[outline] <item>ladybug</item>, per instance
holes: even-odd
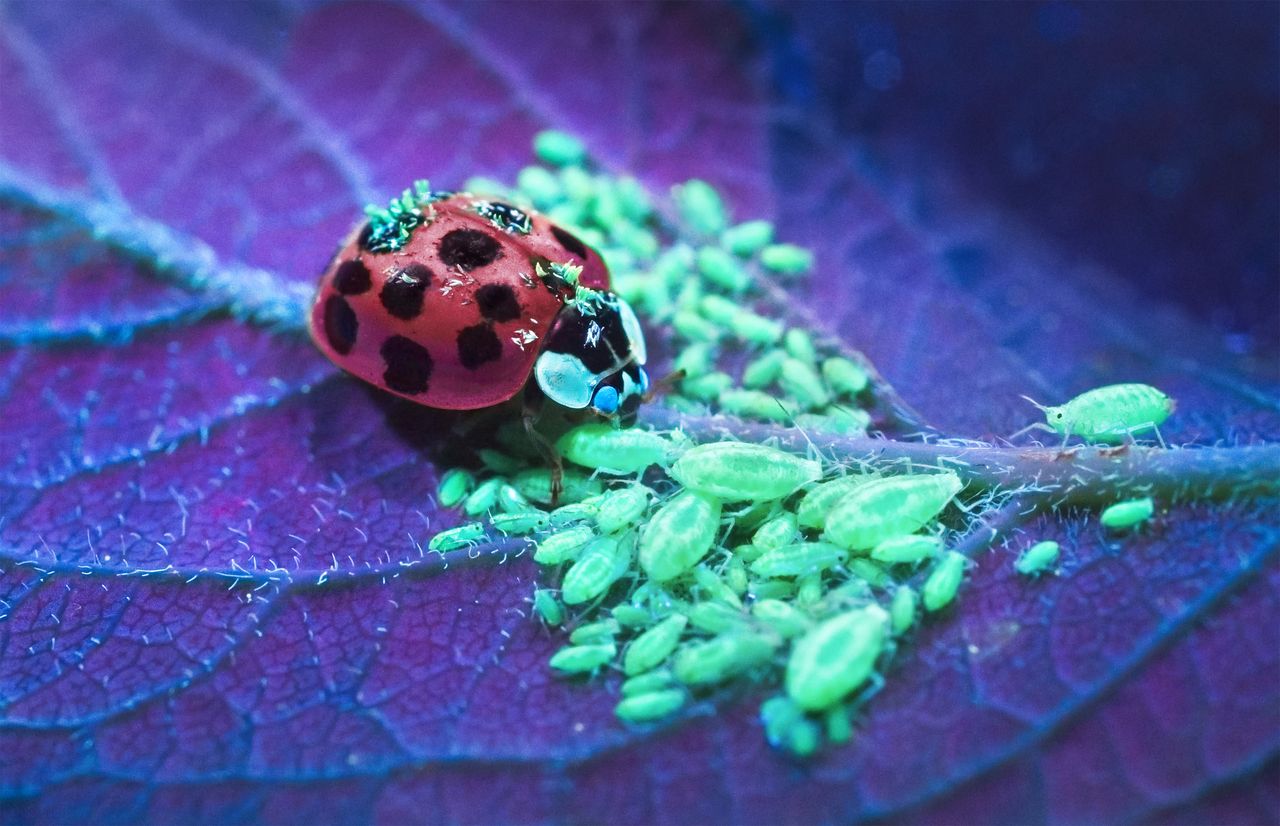
[[[527,399],[546,399],[571,410],[586,410],[628,425],[649,388],[645,340],[634,310],[610,290],[609,273],[600,255],[574,235],[533,211],[468,193],[432,192],[421,181],[384,210],[370,209],[371,219],[341,248],[322,276],[309,322],[312,339],[331,361],[352,375],[402,397],[437,409],[466,410],[497,406],[525,390]]]

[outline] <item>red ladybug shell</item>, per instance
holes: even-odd
[[[550,326],[573,292],[562,285],[547,284],[535,274],[537,263],[561,262],[582,265],[581,283],[594,289],[609,290],[609,274],[600,256],[573,235],[530,210],[531,232],[522,234],[501,229],[471,209],[484,199],[461,193],[433,203],[434,218],[416,227],[402,249],[384,253],[370,252],[362,246],[368,227],[345,244],[322,276],[310,320],[311,336],[327,357],[349,373],[396,394],[433,408],[462,410],[489,407],[514,397],[526,384]]]

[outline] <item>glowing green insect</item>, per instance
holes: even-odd
[[[798,525],[796,516],[790,512],[785,511],[761,525],[752,536],[752,545],[762,552],[767,551],[793,543],[799,535]],[[754,561],[747,558],[747,562]]]
[[[1175,400],[1150,385],[1136,383],[1103,386],[1086,392],[1059,406],[1045,406],[1023,396],[1046,414],[1047,424],[1036,424],[1023,429],[1046,429],[1064,435],[1064,440],[1074,435],[1091,442],[1118,443],[1137,433],[1157,429],[1175,409]]]
[[[673,614],[638,636],[630,645],[626,652],[623,665],[624,671],[628,676],[634,676],[649,671],[662,663],[674,652],[689,621],[683,614]]]
[[[796,580],[797,586],[796,603],[807,608],[818,604],[823,596],[822,571],[810,571],[799,576]]]
[[[884,567],[869,559],[858,557],[850,560],[847,566],[850,572],[871,586],[878,588],[885,588],[891,583],[891,577]]]
[[[565,459],[577,465],[619,474],[638,473],[655,464],[661,465],[667,462],[673,449],[672,443],[661,435],[638,428],[617,428],[603,422],[580,425],[567,432],[556,441],[556,448]]]
[[[535,562],[544,565],[557,565],[577,558],[582,549],[597,535],[591,526],[579,526],[545,536],[539,540],[533,557]]]
[[[620,691],[624,698],[640,694],[644,694],[669,688],[674,685],[674,677],[669,671],[657,670],[630,677],[621,684]]]
[[[778,322],[742,308],[740,304],[718,295],[702,296],[698,308],[707,319],[724,327],[741,339],[758,344],[774,344],[782,337],[783,326]]]
[[[782,599],[792,596],[796,590],[795,581],[776,579],[751,582],[748,587],[748,593],[756,600]]]
[[[917,609],[918,597],[915,591],[908,586],[902,585],[895,589],[890,608],[893,633],[900,636],[913,625]]]
[[[658,691],[626,697],[615,708],[615,714],[621,719],[627,722],[641,722],[653,720],[668,716],[681,708],[686,701],[686,693],[680,689],[665,689]]]
[[[688,685],[696,685],[716,683],[769,661],[773,655],[776,643],[771,637],[752,633],[733,633],[717,637],[707,642],[691,645],[678,651],[673,661],[673,672],[677,679]]]
[[[795,577],[822,571],[841,563],[849,556],[845,550],[829,543],[821,542],[801,542],[772,549],[767,551],[749,565],[755,575],[767,578],[786,577]]]
[[[823,710],[838,702],[859,686],[870,676],[883,649],[889,615],[876,604],[835,616],[821,623],[795,643],[788,661],[785,682],[787,693],[801,708],[808,710]]]
[[[597,509],[595,503],[574,503],[562,506],[549,513],[549,522],[552,527],[562,527],[576,523],[594,519]]]
[[[802,328],[791,328],[786,331],[783,340],[784,349],[791,357],[798,360],[811,367],[816,366],[818,357],[817,349],[810,334]]]
[[[565,674],[575,674],[593,671],[611,661],[616,655],[616,647],[611,643],[592,644],[568,646],[558,651],[549,661],[549,666]]]
[[[790,244],[775,244],[762,249],[760,257],[761,263],[768,269],[784,275],[798,275],[808,272],[813,266],[813,255],[810,251],[798,246]]]
[[[821,477],[821,464],[763,445],[736,442],[722,442],[700,445],[685,452],[670,468],[669,474],[687,488],[715,496],[725,501],[766,501],[784,497],[803,485]]]
[[[652,616],[648,610],[631,604],[624,603],[613,607],[610,612],[612,616],[622,627],[631,628],[637,628],[647,626],[652,620]]]
[[[854,490],[870,481],[881,477],[868,474],[853,474],[819,484],[806,492],[796,511],[798,524],[804,528],[824,529],[827,516],[835,505]]]
[[[843,435],[864,435],[871,423],[871,415],[864,410],[833,405],[828,407],[820,414],[802,414],[795,419],[797,426],[810,430]]]
[[[463,511],[470,516],[478,516],[486,513],[496,505],[500,489],[506,484],[505,480],[499,477],[495,477],[480,483],[471,494],[469,494],[463,502]]]
[[[491,448],[484,448],[477,451],[477,455],[484,466],[495,473],[508,476],[517,472],[524,465],[520,460],[504,452]]]
[[[742,386],[749,389],[760,389],[766,387],[776,381],[781,372],[782,366],[787,357],[786,352],[781,350],[770,350],[747,365],[742,376]]]
[[[812,626],[812,622],[806,614],[787,603],[776,599],[759,599],[752,604],[752,615],[760,624],[787,639],[806,633]]]
[[[751,285],[750,276],[735,257],[723,249],[707,246],[698,250],[696,261],[698,270],[706,280],[719,287],[737,293],[744,291]]]
[[[634,177],[622,177],[616,183],[616,190],[618,201],[624,215],[634,222],[641,223],[650,217],[652,210],[651,200],[648,193],[640,183]]]
[[[505,535],[525,535],[546,527],[549,521],[549,516],[545,512],[531,508],[527,508],[524,510],[506,513],[494,514],[490,517],[490,522],[493,527]]]
[[[658,240],[652,233],[645,229],[627,223],[623,223],[614,228],[614,235],[635,258],[641,261],[648,261],[654,258],[660,247]]]
[[[709,551],[719,528],[720,502],[713,497],[694,491],[684,491],[671,499],[655,512],[641,535],[639,546],[639,561],[645,573],[656,582],[666,582],[693,568]]]
[[[1024,550],[1015,563],[1015,570],[1024,575],[1037,575],[1049,569],[1057,562],[1060,551],[1059,543],[1052,541],[1041,541]]]
[[[517,176],[517,186],[535,207],[541,210],[547,210],[559,202],[563,196],[561,185],[556,176],[543,167],[535,166],[528,166],[521,169]]]
[[[760,714],[767,742],[772,746],[802,757],[812,755],[819,745],[820,733],[818,726],[806,717],[803,711],[789,697],[781,696],[771,698],[762,704]]]
[[[579,626],[572,631],[569,638],[573,644],[613,644],[615,635],[621,630],[617,622],[612,619],[608,619]]]
[[[570,222],[580,229],[587,229],[581,225],[585,222],[591,203],[595,196],[595,179],[588,173],[577,165],[563,167],[559,172],[559,179],[566,197],[580,210],[576,219]],[[593,246],[597,246],[598,242],[587,241]]]
[[[629,549],[623,548],[621,542],[613,537],[600,537],[589,544],[566,572],[562,585],[562,600],[569,605],[577,605],[593,599],[605,593],[626,570],[629,563]]]
[[[832,743],[839,744],[845,743],[851,740],[853,733],[852,722],[849,711],[847,706],[841,704],[833,706],[827,710],[824,716],[827,737]]]
[[[535,590],[533,601],[534,609],[547,625],[558,626],[563,622],[564,617],[563,610],[551,591],[543,589]]]
[[[600,500],[595,520],[600,533],[612,533],[635,524],[647,509],[652,491],[642,484],[608,491]]]
[[[796,412],[795,405],[761,391],[744,389],[740,390],[735,389],[724,392],[719,399],[721,409],[729,413],[747,418],[759,419],[768,421],[789,422],[794,418]]]
[[[869,377],[865,369],[851,360],[840,357],[833,357],[825,360],[822,365],[822,373],[824,378],[833,391],[840,395],[853,397],[865,390],[869,383]]]
[[[683,372],[686,379],[699,377],[709,373],[713,370],[715,363],[716,350],[712,345],[705,343],[696,343],[685,347],[673,361],[672,366],[674,370]]]
[[[459,469],[451,469],[442,476],[437,489],[437,499],[442,507],[451,508],[462,502],[473,488],[475,483],[474,476],[465,470]]]
[[[568,133],[556,130],[546,130],[535,135],[533,146],[535,155],[544,162],[552,166],[579,166],[586,160],[586,148],[579,139]]]
[[[681,381],[681,390],[688,396],[706,402],[714,401],[733,385],[733,380],[727,373],[715,371],[698,376],[686,377]]]
[[[748,580],[746,568],[742,559],[733,556],[726,565],[722,572],[723,582],[732,593],[740,597],[748,591]]]
[[[783,363],[779,379],[779,384],[785,393],[805,409],[815,409],[824,407],[830,400],[827,390],[814,367],[796,358],[787,358]]]
[[[498,508],[505,513],[514,513],[528,510],[531,506],[528,499],[512,485],[507,483],[499,487],[496,501]]]
[[[953,602],[963,578],[968,559],[963,554],[953,551],[949,551],[937,563],[924,584],[922,591],[923,604],[927,611],[936,612]]]
[[[682,310],[675,313],[671,322],[673,329],[681,336],[691,341],[709,343],[717,342],[722,336],[722,331],[719,326],[707,320],[692,310]]]
[[[955,473],[946,472],[937,474],[886,477],[869,481],[844,496],[829,512],[826,520],[824,536],[833,543],[852,550],[868,550],[887,538],[916,532],[940,513],[964,485]]]
[[[512,486],[525,500],[548,506],[552,501],[553,475],[551,470],[544,468],[533,468],[519,473],[512,481]],[[559,500],[560,504],[573,504],[600,494],[602,490],[602,482],[572,470],[564,470],[561,474],[561,486]]]
[[[727,221],[726,209],[720,196],[712,186],[706,182],[698,179],[692,179],[674,189],[675,202],[682,218],[696,231],[707,236],[716,236],[725,229]]]
[[[428,549],[434,551],[445,552],[472,545],[484,539],[486,535],[486,529],[484,523],[474,522],[465,524],[439,532],[428,542]]]
[[[718,601],[709,601],[695,604],[689,610],[688,615],[690,623],[695,627],[713,634],[718,634],[747,628],[747,618],[740,609]]]
[[[915,563],[936,555],[941,546],[941,541],[935,536],[907,535],[887,538],[878,543],[870,552],[870,557],[875,560],[891,564],[902,563]]]
[[[739,609],[741,608],[741,601],[735,592],[709,568],[704,565],[699,565],[694,570],[695,582],[702,593],[707,599],[716,600],[720,602]]]
[[[721,237],[722,244],[729,250],[739,256],[746,257],[752,255],[762,249],[773,240],[774,228],[770,222],[762,220],[753,220],[736,225],[725,230]]]
[[[1100,516],[1100,520],[1103,525],[1114,530],[1121,530],[1136,526],[1149,519],[1154,513],[1154,501],[1149,497],[1123,501],[1107,507]]]

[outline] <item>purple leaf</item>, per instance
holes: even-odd
[[[1002,438],[1032,418],[1021,393],[1056,401],[1108,380],[1149,380],[1180,401],[1165,438],[1204,445],[1253,446],[1280,438],[1273,332],[1244,299],[1252,274],[1216,297],[1256,340],[1245,351],[1206,321],[1177,228],[1153,219],[1129,247],[1082,213],[1107,194],[1086,161],[1109,143],[1081,128],[1077,167],[1050,176],[1062,206],[995,173],[968,176],[965,159],[991,150],[958,125],[972,99],[936,101],[922,73],[956,58],[924,30],[1013,41],[1013,68],[1046,49],[1019,28],[1042,18],[1017,6],[988,34],[963,13],[939,27],[914,10],[643,5],[92,4],[15,3],[0,22],[0,616],[0,796],[14,821],[820,821],[1274,821],[1280,728],[1280,577],[1275,497],[1186,502],[1131,538],[1105,536],[1089,513],[1068,509],[1018,523],[975,556],[980,565],[954,609],[907,642],[848,745],[801,764],[768,749],[755,716],[761,696],[745,688],[700,704],[672,724],[632,731],[613,720],[616,678],[585,685],[553,678],[544,663],[561,641],[527,618],[535,568],[513,543],[439,559],[423,551],[433,533],[460,520],[434,503],[441,418],[385,399],[337,373],[298,332],[298,308],[360,207],[423,175],[446,187],[477,173],[510,178],[527,159],[530,137],[550,125],[578,132],[607,167],[636,174],[657,192],[694,175],[724,188],[738,218],[771,217],[784,238],[816,249],[817,273],[773,308],[866,353],[923,422],[952,437]],[[1041,537],[1063,543],[1062,575],[1027,582],[1011,569],[1019,549]],[[1076,31],[1085,51],[1110,49],[1093,28],[1120,25],[1148,51],[1141,27],[1089,6],[1048,32]],[[1253,245],[1275,295],[1274,221],[1211,248],[1227,270],[1232,249]],[[1221,22],[1169,17],[1159,30],[1194,60],[1205,59],[1178,26],[1212,26],[1223,37],[1263,26],[1237,15]],[[1136,255],[1169,239],[1172,251],[1151,253],[1178,286],[1168,296],[1131,272]],[[1275,79],[1237,108],[1264,101],[1263,134],[1274,134]],[[933,154],[932,112],[944,112],[955,147]],[[1002,91],[1003,118],[1018,132],[1019,86]],[[1117,91],[1081,72],[1073,95]],[[1179,205],[1199,221],[1208,190],[1198,188]],[[881,97],[898,70],[906,86],[902,104]],[[884,115],[888,125],[870,140],[853,132]],[[1212,89],[1246,83],[1228,72]]]

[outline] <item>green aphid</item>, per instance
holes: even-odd
[[[870,378],[867,372],[864,368],[853,361],[842,357],[832,357],[825,360],[822,365],[822,375],[832,391],[841,396],[852,398],[863,392],[868,386]]]
[[[796,577],[826,570],[842,563],[848,556],[847,551],[832,544],[821,542],[801,542],[768,550],[749,565],[752,573],[763,578]]]
[[[437,489],[437,500],[442,507],[451,508],[462,502],[474,487],[475,481],[474,476],[466,470],[460,469],[451,469],[442,476]]]
[[[715,343],[722,337],[721,327],[707,320],[693,310],[680,310],[673,315],[671,322],[673,328],[678,335],[693,342]]]
[[[743,614],[742,610],[718,601],[696,603],[689,610],[688,615],[690,623],[696,628],[714,634],[743,630],[748,626],[748,618]]]
[[[533,603],[535,611],[547,625],[558,626],[563,622],[564,616],[562,608],[551,591],[544,589],[539,589],[534,592]]]
[[[747,592],[749,582],[745,565],[743,560],[735,556],[730,559],[723,570],[721,576],[726,587],[736,596],[741,597]]]
[[[653,618],[651,613],[647,610],[638,606],[627,603],[622,603],[612,608],[610,612],[614,620],[618,622],[620,626],[631,629],[645,627],[649,625]]]
[[[852,550],[869,550],[886,538],[915,532],[939,515],[964,485],[954,472],[940,473],[877,478],[857,487],[839,500],[827,515],[824,536],[833,543]]]
[[[544,537],[539,540],[533,556],[535,562],[544,565],[555,565],[574,560],[585,547],[596,535],[594,529],[588,526],[580,526],[557,532]]]
[[[796,583],[791,580],[774,579],[772,580],[762,580],[750,582],[748,588],[748,593],[754,600],[785,599],[793,596],[796,591]]]
[[[1059,557],[1060,549],[1059,543],[1050,540],[1036,543],[1023,551],[1015,563],[1015,568],[1021,575],[1036,576],[1052,568],[1056,563]]]
[[[557,204],[563,197],[562,187],[555,175],[542,166],[527,166],[520,170],[517,176],[517,185],[519,189],[537,209],[545,211]]]
[[[826,406],[830,400],[826,388],[816,370],[809,364],[795,358],[786,358],[783,363],[778,380],[781,389],[802,408],[812,410]]]
[[[787,639],[793,638],[805,633],[812,627],[812,622],[804,612],[781,600],[775,599],[759,599],[753,603],[751,610],[752,615],[759,624]]]
[[[591,644],[570,646],[560,649],[549,661],[550,667],[566,674],[577,674],[591,672],[608,663],[616,656],[616,646],[611,643],[597,643]]]
[[[668,474],[687,488],[714,496],[724,501],[767,501],[781,498],[821,477],[821,464],[763,445],[731,441],[699,445],[688,450],[672,464]]]
[[[630,559],[629,548],[624,548],[619,539],[612,537],[600,537],[589,543],[566,573],[562,585],[562,599],[568,605],[575,605],[587,602],[605,593],[627,569]]]
[[[779,507],[777,501],[763,501],[759,502],[749,502],[740,508],[726,514],[726,518],[732,521],[733,529],[737,532],[749,532],[760,527],[767,521],[779,513]]]
[[[770,350],[748,364],[742,374],[742,385],[749,389],[761,389],[774,383],[780,375],[783,363],[788,356],[784,350]]]
[[[950,550],[940,559],[931,572],[922,589],[922,598],[925,609],[930,612],[935,612],[944,608],[953,601],[962,582],[968,560],[963,554]]]
[[[528,499],[512,484],[506,483],[499,488],[496,500],[497,507],[504,513],[515,513],[529,510],[531,506]]]
[[[550,512],[549,517],[549,523],[551,527],[562,527],[586,521],[593,520],[598,507],[593,503],[580,502],[562,506]]]
[[[627,722],[634,723],[650,721],[666,717],[679,710],[686,701],[686,692],[680,689],[667,689],[658,691],[626,697],[615,708],[615,715]]]
[[[1034,405],[1044,412],[1048,424],[1033,425],[1030,429],[1048,429],[1066,437],[1077,436],[1088,441],[1118,443],[1132,438],[1133,434],[1157,429],[1175,409],[1175,400],[1151,385],[1136,383],[1128,383],[1105,386],[1088,391],[1059,406],[1044,406],[1025,396]]]
[[[718,601],[738,609],[742,607],[740,598],[717,574],[705,565],[700,565],[694,568],[694,581],[703,595],[708,599]]]
[[[661,252],[650,269],[653,276],[662,280],[671,288],[681,287],[687,284],[697,284],[696,280],[690,278],[695,266],[695,258],[693,249],[681,243]]]
[[[800,361],[812,368],[817,365],[818,353],[812,338],[808,332],[800,328],[791,328],[786,331],[783,338],[784,349],[791,357]]]
[[[428,549],[432,551],[445,552],[472,545],[485,539],[486,535],[486,526],[479,522],[472,522],[439,532],[428,542]]]
[[[825,526],[827,516],[833,507],[848,494],[859,487],[881,477],[871,474],[850,474],[818,485],[807,491],[801,500],[796,512],[798,524],[802,527],[822,530]]]
[[[535,135],[533,143],[534,154],[542,161],[552,166],[562,167],[567,166],[579,166],[586,161],[586,150],[584,144],[576,137],[560,130],[545,130]]]
[[[666,582],[690,570],[708,553],[719,529],[721,506],[717,498],[694,491],[684,491],[663,504],[652,516],[641,535],[639,546],[639,559],[642,568],[651,579],[659,583]]]
[[[470,516],[478,516],[486,513],[496,506],[499,492],[506,483],[505,479],[498,477],[494,477],[479,484],[475,489],[463,502],[463,511]]]
[[[750,276],[737,259],[723,249],[708,246],[698,250],[696,260],[698,270],[707,281],[723,289],[736,293],[744,292],[751,284]]]
[[[726,327],[730,325],[733,319],[741,310],[739,303],[717,294],[709,294],[701,297],[698,308],[702,315],[711,321]]]
[[[760,716],[767,742],[774,747],[800,757],[810,757],[818,749],[821,734],[818,725],[804,714],[803,710],[788,697],[782,696],[768,699],[761,707]]]
[[[650,196],[639,181],[632,177],[622,177],[616,181],[615,191],[624,215],[633,222],[639,224],[648,220],[652,214],[652,204]]]
[[[907,535],[887,538],[878,543],[870,552],[870,557],[877,561],[890,564],[915,563],[935,556],[941,548],[941,540],[935,536]]]
[[[721,237],[721,242],[724,247],[736,255],[743,257],[748,257],[754,254],[773,241],[774,227],[770,222],[762,220],[753,220],[736,225],[725,230]]]
[[[796,578],[797,590],[795,599],[796,603],[807,608],[817,606],[821,601],[824,595],[822,572],[818,570],[812,570],[802,574]]]
[[[823,710],[842,700],[870,677],[884,646],[889,617],[877,604],[844,613],[819,624],[795,643],[788,661],[785,680],[786,692],[799,707],[812,711]]]
[[[642,277],[643,289],[639,304],[642,311],[657,320],[666,321],[673,310],[670,289],[664,281],[646,272]]]
[[[688,685],[714,684],[770,661],[773,657],[776,645],[775,639],[764,635],[752,633],[729,633],[706,642],[693,644],[676,651],[672,668],[674,674],[679,681]]]
[[[1100,521],[1105,527],[1115,530],[1124,530],[1141,524],[1151,518],[1154,513],[1154,501],[1149,497],[1123,501],[1107,507],[1100,515]]]
[[[697,179],[692,179],[675,188],[673,192],[678,211],[682,219],[697,232],[705,236],[717,236],[725,229],[727,222],[726,210],[720,195],[707,182]]]
[[[824,615],[848,610],[854,607],[861,607],[872,601],[872,592],[871,587],[866,580],[858,576],[854,575],[835,587],[829,588],[822,596],[820,601],[816,607],[819,614]]]
[[[785,423],[791,422],[797,412],[793,403],[761,391],[744,389],[726,391],[719,399],[721,408],[726,412],[740,417]]]
[[[765,247],[760,254],[760,262],[766,268],[777,273],[785,275],[796,275],[807,273],[813,266],[813,254],[805,248],[790,244],[775,244]]]
[[[870,414],[860,409],[837,406],[830,406],[821,414],[802,414],[796,417],[795,422],[796,426],[806,430],[829,434],[859,436],[865,435],[871,421]]]
[[[919,600],[917,594],[910,586],[900,585],[894,592],[889,611],[891,619],[892,630],[895,635],[901,635],[914,624]]]
[[[624,673],[632,677],[647,672],[664,662],[675,650],[688,623],[688,618],[680,614],[673,614],[635,638],[627,649],[623,662]]]
[[[569,638],[573,644],[613,644],[614,638],[620,631],[620,627],[617,622],[612,619],[608,619],[579,626],[572,631]]]
[[[648,508],[652,491],[643,485],[636,485],[608,491],[600,500],[595,520],[597,526],[601,533],[609,534],[637,524]]]
[[[611,280],[613,292],[629,303],[634,305],[643,304],[646,299],[646,291],[650,282],[656,280],[651,278],[647,274],[635,273],[614,273]]]
[[[637,264],[631,253],[622,247],[608,246],[602,246],[597,248],[610,272],[628,272],[636,268]]]
[[[681,389],[683,393],[692,398],[708,402],[716,400],[720,395],[733,386],[733,380],[728,374],[717,371],[693,377],[685,377],[681,383]]]
[[[745,341],[758,345],[772,345],[777,343],[783,334],[784,326],[779,322],[774,320],[746,310],[741,310],[736,314],[731,323],[731,328],[735,336]]]
[[[667,689],[672,687],[675,683],[674,676],[667,670],[655,670],[627,678],[621,685],[620,690],[622,696],[629,697]]]
[[[596,224],[615,234],[620,225],[625,221],[621,206],[611,181],[607,178],[600,176],[595,177],[595,198],[592,205],[592,215]]]
[[[571,201],[562,201],[546,211],[547,215],[554,223],[564,228],[572,229],[575,233],[581,234],[583,224],[586,218],[587,204]],[[563,175],[557,180],[564,191],[565,179]],[[573,171],[580,172],[581,170],[574,169],[566,171]],[[567,191],[564,197],[569,197]]]
[[[796,515],[788,511],[784,511],[760,526],[752,536],[752,545],[764,552],[794,543],[799,537],[799,529]]]
[[[651,261],[658,253],[660,246],[656,236],[648,230],[629,224],[622,224],[614,229],[614,236],[637,261]]]
[[[705,343],[695,343],[684,348],[674,359],[672,364],[673,370],[683,372],[685,380],[701,377],[713,371],[717,354],[716,349],[713,345]]]
[[[543,505],[549,505],[552,500],[553,471],[546,468],[532,468],[517,474],[512,481],[512,486],[527,500]],[[602,493],[603,485],[599,480],[571,470],[564,470],[561,474],[560,482],[561,486],[559,502],[566,504],[577,503]]]
[[[853,734],[852,720],[848,707],[842,704],[838,704],[828,709],[824,716],[827,739],[834,744],[841,744],[849,742],[852,738]]]
[[[495,529],[506,535],[525,535],[546,528],[549,522],[549,516],[544,512],[530,507],[522,511],[515,511],[490,515],[490,523]]]
[[[579,210],[579,219],[573,223],[580,236],[584,234],[595,196],[595,179],[579,166],[570,166],[561,169],[558,176],[563,191],[569,202]],[[600,237],[594,242],[587,242],[592,246],[596,246],[604,238]]]
[[[653,465],[664,465],[670,459],[674,449],[672,442],[657,433],[639,428],[617,428],[608,423],[598,422],[580,425],[567,432],[556,441],[556,450],[568,461],[581,466],[617,474],[639,473]]]
[[[477,195],[487,195],[503,197],[508,197],[508,188],[506,184],[493,178],[485,176],[473,176],[466,179],[463,183],[463,191],[469,193]]]
[[[881,565],[867,558],[857,557],[850,560],[847,565],[850,572],[869,585],[876,588],[886,588],[892,581],[892,577]]]

